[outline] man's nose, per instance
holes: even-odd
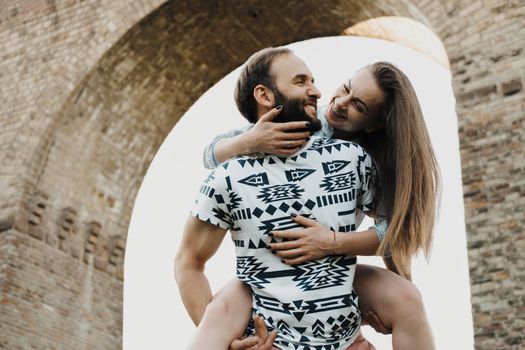
[[[321,93],[317,88],[315,85],[311,85],[311,86],[308,91],[308,96],[312,96],[317,98],[315,99],[320,99],[321,95]]]

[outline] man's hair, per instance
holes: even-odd
[[[237,107],[242,115],[251,123],[257,123],[257,102],[252,94],[256,85],[261,84],[269,88],[273,91],[277,90],[274,79],[270,72],[271,65],[274,59],[279,56],[294,53],[290,49],[282,47],[271,47],[259,51],[252,55],[246,62],[237,81],[234,96]]]

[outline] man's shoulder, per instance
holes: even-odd
[[[312,136],[311,138],[313,141],[310,146],[306,149],[310,151],[314,151],[320,149],[326,149],[331,151],[333,147],[336,151],[346,152],[347,150],[354,151],[358,151],[365,152],[364,148],[358,144],[353,142],[337,139],[328,138],[326,137]]]
[[[242,155],[236,156],[220,164],[215,170],[216,174],[223,175],[227,175],[236,173],[240,173],[249,172],[251,168],[257,165],[261,165],[262,166],[267,155],[262,154],[258,155]]]
[[[361,162],[367,162],[372,161],[372,158],[364,148],[358,144],[353,142],[336,139],[332,139],[321,137],[312,137],[313,141],[305,151],[305,157],[308,156],[308,162],[313,162],[320,161],[324,162],[329,161],[339,161],[344,160],[349,161],[356,160],[355,166]]]

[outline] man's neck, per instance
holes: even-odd
[[[343,130],[339,130],[334,128],[333,138],[334,138],[346,141],[352,141],[356,139],[360,136],[362,135],[362,131],[352,132],[345,131]]]

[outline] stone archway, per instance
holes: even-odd
[[[497,55],[487,43],[484,54],[475,46],[482,41],[479,31],[497,37],[497,29],[516,30],[511,12],[523,5],[484,6],[473,1],[460,6],[444,5],[436,10],[430,3],[336,1],[266,2],[248,1],[241,4],[232,0],[214,2],[170,1],[157,8],[161,1],[122,1],[121,7],[99,6],[94,2],[81,2],[64,5],[49,0],[45,9],[18,6],[12,1],[9,15],[2,16],[1,33],[10,45],[3,64],[2,96],[11,100],[0,108],[7,126],[1,130],[4,168],[1,216],[2,245],[2,324],[6,324],[6,343],[9,347],[84,345],[103,348],[117,348],[121,341],[122,258],[131,209],[143,176],[160,143],[187,108],[208,88],[257,49],[317,37],[337,35],[355,23],[380,16],[398,16],[411,18],[433,28],[443,40],[451,58],[459,100],[460,133],[463,138],[464,175],[467,207],[473,216],[493,222],[492,226],[508,235],[524,226],[514,210],[508,220],[493,219],[485,214],[493,199],[502,214],[509,211],[498,199],[501,193],[521,193],[521,187],[506,186],[489,172],[483,173],[474,159],[481,150],[469,146],[468,141],[491,136],[486,133],[476,134],[476,126],[488,124],[475,104],[495,103],[496,122],[502,123],[510,117],[515,126],[524,121],[518,114],[523,77],[516,78],[501,72],[510,61],[523,68],[522,42],[508,40],[505,53]],[[482,267],[479,255],[490,251],[482,246],[490,241],[485,232],[471,239],[474,275],[472,282],[487,291],[487,281],[480,279],[487,271]],[[463,31],[476,23],[474,18],[459,22],[464,16],[477,13],[488,20],[491,14],[500,15],[499,23],[487,22],[487,29]],[[509,272],[502,267],[497,269],[490,288],[495,288],[503,281],[516,285]],[[489,311],[474,307],[480,318],[480,332],[491,324]],[[491,151],[494,144],[488,141],[488,157],[501,156],[505,164],[515,164],[513,156]],[[511,129],[506,129],[512,140],[508,145],[521,155],[520,137]],[[508,183],[519,183],[518,174],[510,172]],[[471,231],[480,227],[476,218],[467,223]],[[30,340],[16,335],[31,331],[34,335]],[[17,36],[25,38],[24,44],[15,44]],[[476,68],[490,65],[490,70],[479,72]],[[74,19],[82,19],[78,28]]]

